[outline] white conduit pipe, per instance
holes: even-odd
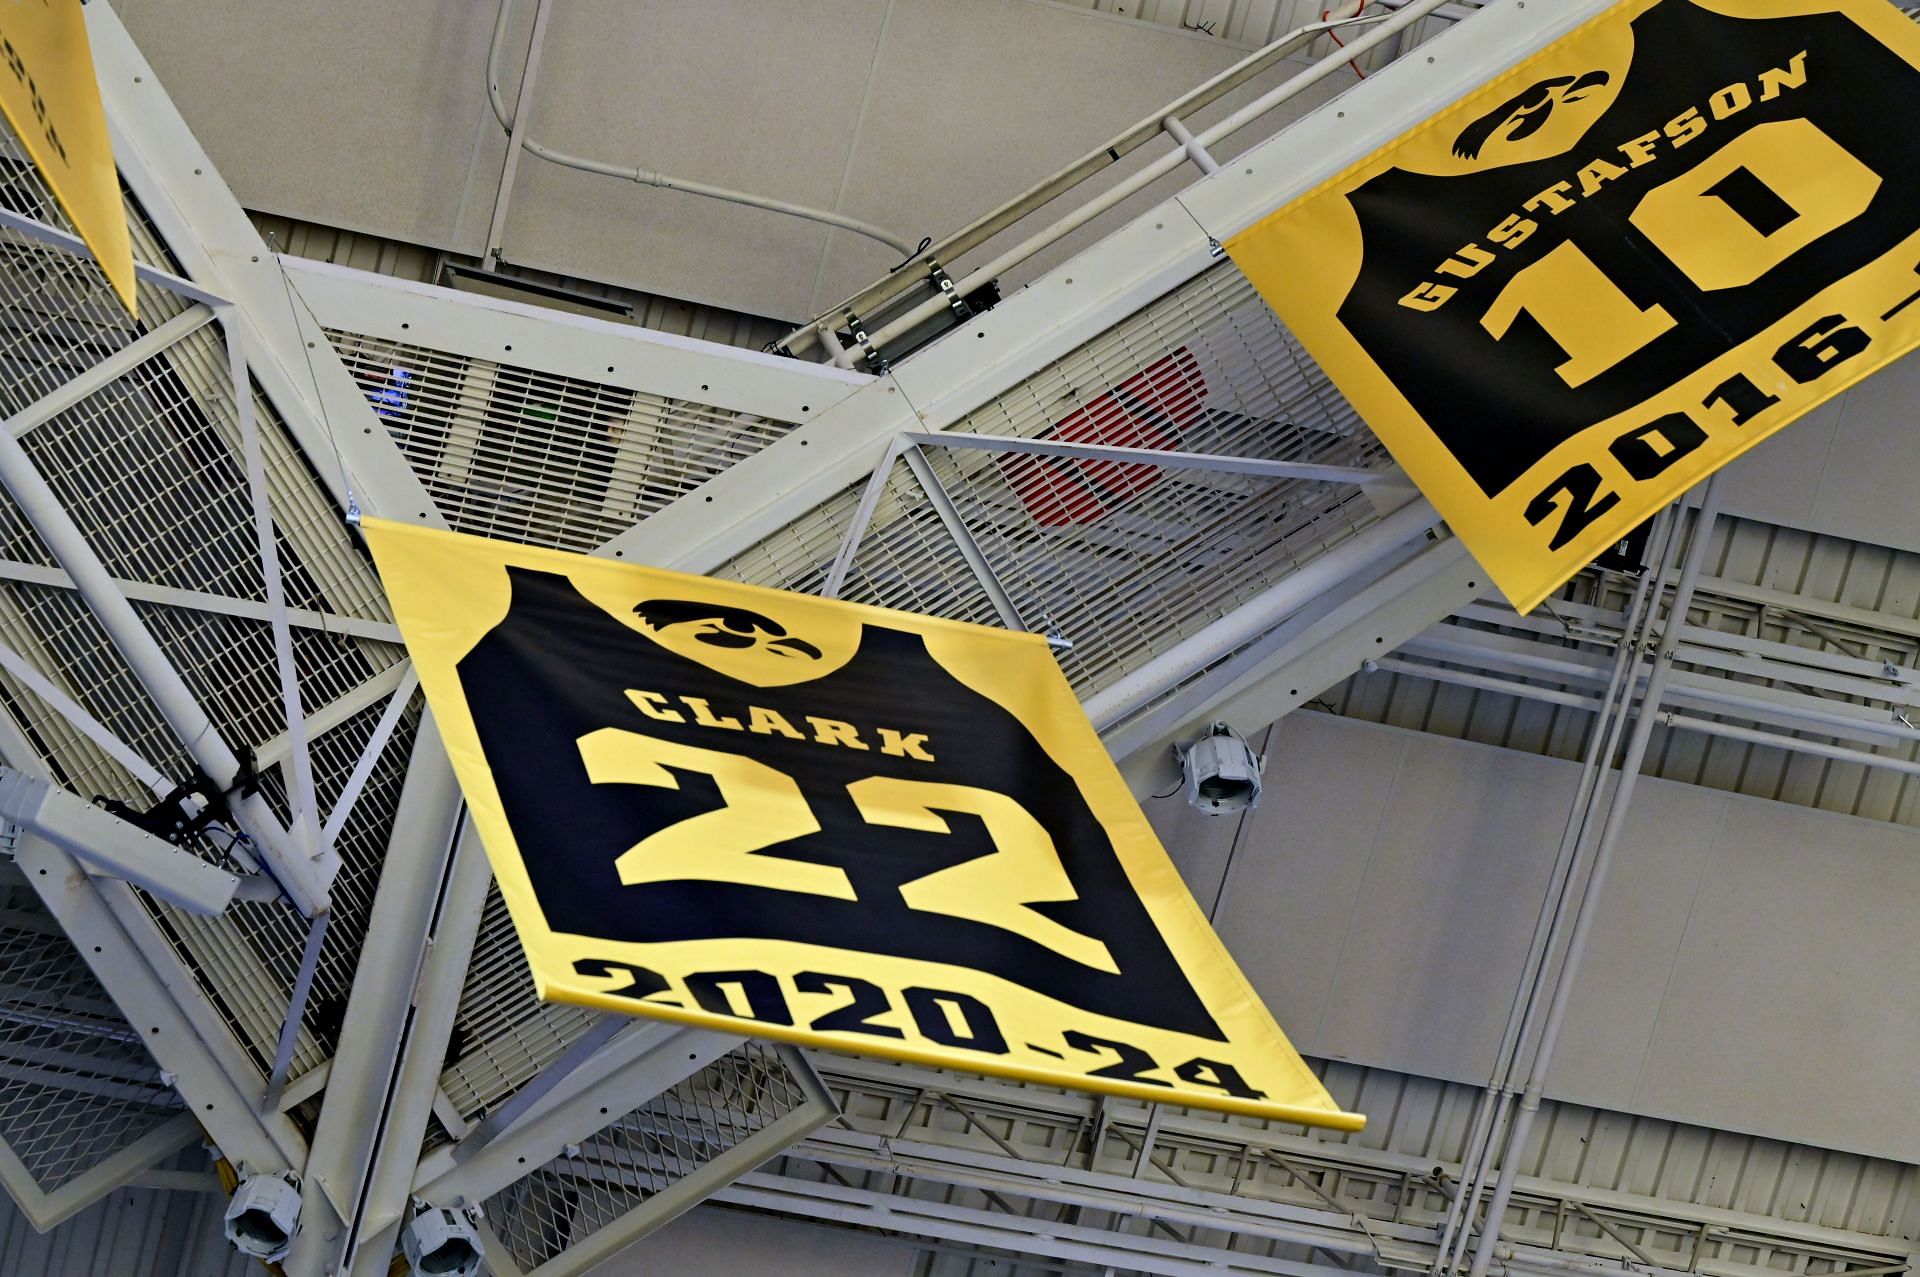
[[[1192,142],[1204,151],[1356,59],[1447,4],[1450,0],[1414,0],[1393,17],[1371,28],[1368,33],[1293,77],[1195,137]],[[957,295],[963,298],[1056,242],[1190,160],[1185,142],[1122,182],[971,273],[956,284]],[[928,299],[870,335],[869,344],[879,348],[950,306],[945,294]]]
[[[1658,718],[1661,725],[1711,736],[1800,753],[1863,766],[1882,768],[1908,775],[1920,775],[1920,760],[1904,758],[1667,711],[1660,711]],[[1384,656],[1374,662],[1379,670],[1586,711],[1598,709],[1593,696]]]
[[[520,143],[526,151],[554,164],[650,186],[675,190],[798,217],[835,227],[881,242],[906,257],[916,252],[916,244],[864,221],[833,212],[672,176],[636,167],[624,167],[559,151],[524,136]],[[498,85],[497,65],[512,0],[500,0],[486,67],[488,101],[497,120],[511,137],[513,120],[506,111]]]
[[[1599,710],[1586,758],[1597,765],[1591,772],[1583,765],[1582,780],[1570,809],[1561,849],[1568,856],[1566,876],[1543,899],[1544,942],[1537,926],[1530,948],[1527,974],[1523,974],[1482,1107],[1492,1109],[1484,1138],[1463,1172],[1463,1187],[1455,1203],[1463,1226],[1437,1256],[1433,1272],[1452,1271],[1465,1256],[1483,1178],[1491,1169],[1494,1149],[1502,1144],[1515,1096],[1513,1072],[1521,1045],[1530,1037],[1546,977],[1545,956],[1554,949],[1563,921],[1579,851],[1594,810],[1594,793],[1603,770],[1616,755],[1639,677],[1636,669],[1638,653],[1646,651],[1657,609],[1654,603],[1664,593],[1681,518],[1677,512],[1667,512],[1656,530],[1653,573],[1641,577],[1625,620],[1606,694],[1596,703],[1577,693],[1582,707]],[[1533,965],[1534,945],[1540,946],[1540,963]],[[1518,1033],[1512,1035],[1515,1016],[1519,1016]]]
[[[1503,1152],[1500,1174],[1486,1214],[1469,1277],[1484,1277],[1491,1263],[1534,1118],[1538,1112],[1546,1078],[1566,1014],[1614,850],[1625,823],[1679,639],[1704,561],[1719,503],[1718,475],[1709,478],[1642,702],[1612,796],[1544,1022],[1527,1081]]]
[[[1177,116],[1170,115],[1162,121],[1162,127],[1178,145],[1186,157],[1209,176],[1219,171],[1219,164]]]
[[[1664,591],[1681,516],[1668,511],[1655,528],[1655,571],[1640,577],[1627,610],[1614,665],[1583,763],[1582,775],[1556,860],[1552,884],[1546,892],[1495,1065],[1475,1118],[1488,1117],[1480,1141],[1470,1150],[1472,1160],[1464,1162],[1462,1190],[1449,1210],[1448,1231],[1458,1230],[1436,1257],[1435,1272],[1451,1270],[1464,1256],[1483,1179],[1491,1168],[1491,1154],[1506,1131],[1513,1099],[1512,1071],[1531,1025],[1531,1014],[1566,906],[1597,783],[1615,754],[1638,677],[1633,668],[1649,634],[1655,610],[1653,603]]]
[[[230,789],[241,773],[241,764],[112,577],[8,425],[0,423],[0,481],[102,625],[129,668],[194,761],[220,790]],[[229,805],[247,833],[255,840],[274,877],[300,912],[310,917],[327,909],[328,891],[317,864],[293,849],[265,800],[257,795],[232,795]]]
[[[1085,710],[1098,729],[1105,731],[1165,690],[1237,650],[1348,577],[1380,561],[1436,524],[1439,517],[1428,501],[1418,497],[1301,566],[1267,590],[1128,673],[1084,702]]]
[[[1617,740],[1617,733],[1604,731],[1597,720],[1583,758],[1580,779],[1537,920],[1488,1083],[1476,1105],[1474,1121],[1463,1156],[1460,1189],[1449,1206],[1432,1272],[1436,1275],[1451,1265],[1457,1230],[1459,1246],[1464,1247],[1468,1233],[1459,1226],[1471,1216],[1486,1168],[1487,1152],[1504,1125],[1511,1102],[1510,1073],[1520,1045],[1529,992],[1537,983],[1564,905],[1593,790]],[[1632,638],[1650,614],[1650,587],[1664,576],[1662,572],[1642,573],[1632,593],[1609,681],[1600,706],[1610,706],[1630,692],[1627,676],[1636,649]],[[1657,549],[1656,563],[1666,565],[1678,516],[1664,513],[1652,539]],[[1378,667],[1399,671],[1411,664],[1391,657],[1377,662]],[[1589,698],[1579,696],[1583,709]]]
[[[1592,728],[1596,737],[1604,737],[1598,756],[1605,770],[1618,755],[1622,734],[1631,718],[1636,690],[1641,681],[1637,666],[1640,653],[1651,653],[1658,601],[1666,589],[1682,519],[1677,507],[1666,519],[1658,545],[1650,591],[1644,596],[1642,609],[1623,626],[1615,665],[1624,660],[1625,682],[1597,704],[1599,716]],[[1494,1082],[1499,1095],[1498,1111],[1477,1171],[1481,1179],[1493,1169],[1494,1149],[1509,1147],[1512,1133],[1508,1123],[1516,1096],[1515,1070],[1521,1045],[1533,1036],[1544,993],[1550,1000],[1548,967],[1544,963],[1534,970],[1526,995],[1518,1037],[1497,1066]],[[1588,828],[1603,804],[1596,791],[1603,773],[1596,773],[1593,786],[1584,786],[1570,810],[1569,829],[1573,836],[1574,866],[1577,870],[1579,848],[1586,844]],[[1570,871],[1553,908],[1545,944],[1548,954],[1558,945],[1574,874]],[[1471,1229],[1463,1229],[1445,1266],[1450,1271],[1465,1259]],[[1490,1212],[1482,1221],[1482,1245],[1494,1220],[1501,1217]],[[1464,1219],[1470,1220],[1478,1199],[1478,1184]]]
[[[1052,176],[940,240],[926,251],[925,259],[954,261],[1128,156],[1166,129],[1165,118],[1192,116],[1270,68],[1282,58],[1329,31],[1384,21],[1409,0],[1392,0],[1387,13],[1304,25],[1269,43],[1190,91],[1154,116],[1140,122]],[[777,345],[789,354],[803,355],[824,329],[838,324],[849,309],[861,314],[877,311],[898,297],[927,283],[927,276],[917,271],[883,277],[789,334]]]

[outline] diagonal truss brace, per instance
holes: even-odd
[[[151,632],[146,627],[20,441],[16,423],[44,410],[45,398],[0,428],[0,481],[61,567],[65,570],[131,670],[191,756],[223,790],[234,785],[242,772],[241,763]],[[327,885],[310,862],[290,847],[286,834],[268,805],[258,794],[240,794],[232,804],[237,819],[266,857],[274,876],[297,908],[309,915],[326,909]],[[105,383],[96,367],[48,396],[76,401]]]
[[[1214,471],[1280,479],[1295,479],[1363,485],[1386,481],[1405,481],[1392,471],[1230,455],[1095,444],[1027,437],[987,435],[955,431],[905,433],[904,438],[917,445],[1012,454],[1036,455],[1153,466],[1161,469]]]
[[[923,452],[932,447],[1153,466],[1173,470],[1200,470],[1273,478],[1362,485],[1399,480],[1393,471],[1238,456],[1091,444],[1016,436],[997,436],[955,431],[901,431],[888,442],[862,493],[820,591],[823,598],[839,598],[896,463],[903,460],[1005,626],[1018,631],[1028,625]]]
[[[291,746],[289,754],[293,808],[289,818],[297,841],[309,860],[317,862],[323,892],[340,868],[340,858],[321,837],[307,728],[293,658],[290,621],[268,490],[253,390],[240,327],[234,320],[234,308],[229,305],[220,308],[258,552],[264,584],[284,717]],[[309,959],[317,958],[318,941],[309,941]],[[296,1024],[302,998],[297,998],[290,1020]],[[282,1050],[290,1053],[291,1043],[283,1039]]]

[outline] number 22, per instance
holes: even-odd
[[[822,826],[793,778],[764,763],[736,754],[666,741],[623,729],[604,728],[581,737],[578,744],[591,783],[680,788],[671,768],[711,776],[722,804],[651,834],[615,859],[619,880],[628,885],[688,880],[723,882],[851,900],[858,897],[844,869],[764,854],[770,847],[817,832]],[[1104,943],[1045,916],[1030,906],[1077,898],[1051,836],[1027,810],[1007,795],[974,787],[890,777],[867,777],[846,787],[858,811],[867,824],[945,834],[951,829],[939,812],[970,814],[982,821],[995,851],[901,884],[899,891],[908,908],[957,917],[1020,934],[1084,966],[1117,974],[1119,967]]]

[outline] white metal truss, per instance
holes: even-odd
[[[1426,1271],[1433,1266],[1441,1224],[1461,1187],[1456,1135],[1441,1125],[1409,1148],[1381,1149],[1361,1140],[1327,1140],[1296,1130],[894,1065],[822,1057],[816,1064],[847,1115],[837,1128],[814,1134],[775,1164],[719,1193],[724,1202],[1021,1256],[1183,1277],[1212,1272],[1308,1274]],[[1907,1240],[1783,1220],[1778,1217],[1662,1199],[1530,1173],[1517,1178],[1501,1258],[1505,1272],[1559,1276],[1620,1271],[1736,1277],[1827,1271],[1877,1277],[1909,1269]],[[1344,1075],[1327,1079],[1336,1088],[1356,1080]]]
[[[306,1225],[285,1267],[296,1277],[384,1273],[412,1203],[481,1208],[496,1273],[576,1274],[703,1197],[1120,1271],[1288,1273],[1433,1268],[1475,1235],[1467,1201],[1495,1193],[1480,1261],[1543,1277],[1620,1267],[1741,1277],[1781,1270],[1738,1258],[1758,1238],[1802,1277],[1904,1272],[1906,1248],[1847,1233],[1567,1190],[1496,1162],[1489,1132],[1449,1166],[1147,1108],[842,1061],[825,1064],[849,1121],[799,1053],[538,1003],[370,567],[342,517],[352,510],[1047,632],[1137,790],[1162,787],[1169,746],[1225,713],[1258,727],[1370,663],[1582,706],[1601,705],[1634,622],[1630,583],[1596,574],[1540,621],[1486,601],[1480,572],[1391,470],[1378,443],[1221,253],[1217,241],[1600,8],[1601,0],[1527,6],[1513,0],[1226,166],[1174,115],[1141,126],[1205,179],[877,376],[286,260],[266,250],[106,5],[87,11],[142,265],[143,324],[102,305],[52,204],[11,201],[0,221],[1,476],[0,753],[10,766],[78,794],[144,807],[201,768],[210,799],[257,773],[231,823],[186,848],[236,883],[234,901],[202,918],[24,833],[3,890],[42,902],[0,925],[58,940],[131,1020],[46,1012],[44,990],[0,993],[35,1061],[0,1052],[0,1080],[32,1068],[64,1092],[145,1105],[82,1165],[51,1171],[19,1153],[0,1091],[0,1179],[45,1227],[204,1130],[231,1163],[301,1174]],[[1667,723],[1789,739],[1814,752],[1913,743],[1911,631],[1699,576],[1705,624],[1673,604]],[[1434,5],[1422,0],[1367,18],[1383,45]],[[0,186],[33,197],[32,174],[0,147]],[[1776,637],[1766,612],[1793,616],[1819,643]],[[1094,200],[1019,249],[1100,212]]]

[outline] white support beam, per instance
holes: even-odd
[[[393,695],[404,685],[417,679],[410,661],[400,661],[388,666],[331,702],[316,709],[308,718],[309,727],[315,737],[326,734],[385,698],[391,703]],[[286,733],[281,733],[255,746],[254,755],[257,765],[263,769],[285,759],[290,744]]]
[[[1443,1186],[1457,1184],[1458,1162],[1425,1149],[1396,1151],[1162,1109],[1150,1195],[1131,1173],[1154,1106],[1132,1101],[1105,1101],[1085,1093],[1045,1092],[992,1078],[959,1075],[853,1057],[814,1056],[829,1087],[848,1092],[846,1128],[822,1131],[795,1150],[795,1155],[851,1169],[892,1171],[924,1183],[997,1191],[1094,1209],[1114,1209],[1130,1195],[1143,1196],[1131,1213],[1150,1215],[1219,1204],[1219,1228],[1235,1220],[1307,1230],[1297,1240],[1336,1251],[1373,1254],[1375,1238],[1392,1248],[1423,1247],[1430,1258],[1437,1240],[1436,1209],[1368,1192],[1371,1185],[1431,1182],[1437,1166]],[[1532,1210],[1565,1201],[1614,1219],[1633,1219],[1674,1237],[1707,1232],[1874,1267],[1907,1251],[1903,1239],[1694,1202],[1679,1201],[1535,1176],[1521,1176],[1515,1190]],[[1025,1131],[1013,1155],[978,1129],[943,1125],[925,1099],[937,1091],[997,1130]],[[1063,1134],[1089,1128],[1101,1112],[1119,1141],[1089,1163],[1061,1158]],[[1285,1199],[1246,1192],[1244,1159],[1291,1167],[1298,1190]],[[1164,1164],[1188,1148],[1227,1164],[1183,1187],[1163,1180]],[[1536,1243],[1552,1231],[1550,1221],[1528,1236],[1534,1254],[1554,1265],[1618,1265],[1590,1254],[1557,1254]],[[1298,1181],[1301,1168],[1322,1173],[1322,1185],[1334,1185],[1340,1210],[1323,1209],[1322,1191]],[[1353,1221],[1355,1209],[1367,1210],[1372,1239]],[[1208,1186],[1232,1183],[1231,1194]],[[1702,1272],[1722,1271],[1709,1259]]]
[[[322,841],[329,846],[333,845],[355,806],[380,757],[384,752],[418,686],[418,673],[410,661],[403,664],[404,673],[390,695],[385,709],[371,732],[353,769],[337,794],[322,831]]]
[[[20,232],[34,239],[76,256],[91,257],[94,250],[78,236],[6,209],[0,209],[0,226]],[[134,266],[137,281],[153,284],[176,295],[206,306],[218,305],[225,301],[222,297],[176,275],[136,260]]]
[[[1342,1277],[1346,1269],[1247,1253],[994,1210],[970,1207],[765,1173],[753,1173],[715,1194],[718,1201],[753,1209],[1002,1251],[1018,1256],[1083,1264],[1113,1272],[1148,1273],[1164,1277],[1218,1277],[1222,1274],[1270,1277]]]
[[[1319,604],[1279,625],[1218,666],[1102,735],[1136,795],[1162,792],[1178,773],[1170,747],[1194,739],[1224,713],[1249,730],[1278,719],[1359,670],[1375,654],[1391,651],[1483,592],[1486,577],[1456,538],[1447,537],[1422,547],[1375,579],[1334,590]]]
[[[174,787],[152,764],[123,741],[27,659],[0,642],[0,665],[95,744],[109,757],[126,769],[133,778],[148,788],[157,796],[163,796]]]
[[[545,372],[780,421],[808,423],[875,379],[871,376],[596,318],[379,275],[307,259],[287,257],[283,262],[300,302],[326,327],[481,360],[533,367]]]
[[[1691,670],[1676,670],[1669,680],[1668,703],[1705,712],[1732,715],[1793,730],[1811,731],[1873,743],[1920,743],[1920,731],[1896,720],[1887,709],[1794,690],[1791,685],[1804,676],[1800,666],[1764,660],[1744,663],[1739,673],[1773,679],[1788,685],[1778,687]],[[1577,684],[1603,685],[1611,658],[1602,653],[1451,625],[1439,625],[1409,639],[1403,644],[1406,654],[1530,678]],[[1903,686],[1863,684],[1857,693],[1889,705],[1907,696]],[[1677,660],[1709,666],[1715,663],[1715,652],[1682,642],[1677,649]]]
[[[950,494],[920,447],[916,446],[904,450],[901,455],[968,567],[991,602],[1003,625],[1014,630],[1027,629],[1026,623],[1001,579],[978,544]]]
[[[182,1113],[48,1192],[42,1189],[27,1167],[4,1143],[0,1143],[0,1184],[37,1231],[48,1232],[114,1190],[153,1175],[150,1167],[201,1138],[201,1126],[191,1114]]]
[[[101,984],[163,1068],[169,1071],[189,1108],[219,1146],[254,1165],[285,1169],[305,1164],[306,1138],[282,1112],[261,1112],[252,1101],[261,1076],[167,938],[162,935],[147,907],[124,881],[90,879],[83,865],[44,838],[23,837],[13,870],[37,892]],[[0,708],[0,754],[11,767],[50,782],[48,766],[9,711]]]
[[[196,304],[167,320],[159,327],[143,335],[40,398],[6,420],[7,427],[17,439],[70,409],[149,359],[171,347],[214,319],[214,311],[206,305]]]
[[[546,1096],[618,1034],[633,1026],[629,1017],[604,1012],[588,1023],[584,1031],[569,1043],[562,1053],[489,1113],[456,1143],[454,1153],[457,1161],[469,1160],[528,1113]]]
[[[305,1144],[283,1116],[260,1117],[255,1108],[256,1096],[241,1088],[208,1050],[209,1031],[185,1014],[175,991],[162,981],[102,899],[105,891],[125,884],[95,883],[78,864],[45,838],[29,833],[22,836],[15,854],[37,893],[123,1012],[159,1065],[174,1077],[176,1086],[196,1118],[230,1159],[268,1170],[296,1168],[304,1160]]]
[[[1406,482],[1396,469],[1377,470],[1282,460],[1135,447],[1126,447],[1017,436],[999,436],[952,431],[935,433],[910,432],[905,438],[916,444],[956,449],[1108,461],[1167,469],[1224,472],[1263,477],[1365,485],[1384,481],[1402,483]]]
[[[113,582],[130,600],[231,616],[254,621],[270,621],[269,608],[260,602],[114,577]],[[396,625],[307,609],[288,608],[288,621],[301,628],[397,645],[402,642]],[[0,579],[69,590],[78,589],[70,576],[58,568],[12,560],[0,560]]]
[[[1102,730],[1112,728],[1150,703],[1160,692],[1227,657],[1356,574],[1369,571],[1433,528],[1439,518],[1426,500],[1417,498],[1327,549],[1221,619],[1175,643],[1139,667],[1128,672],[1086,700],[1087,716]]]
[[[789,1048],[782,1048],[807,1094],[803,1103],[648,1196],[645,1201],[566,1248],[527,1277],[573,1277],[585,1273],[700,1202],[831,1121],[837,1109],[807,1065]],[[606,1163],[569,1159],[555,1169],[577,1171],[589,1177],[608,1174]]]
[[[356,1277],[383,1277],[393,1251],[393,1232],[406,1211],[430,1114],[439,1114],[448,1133],[459,1140],[468,1130],[441,1087],[448,1046],[459,1009],[462,989],[473,962],[476,935],[492,878],[480,841],[469,820],[461,822],[437,926],[413,984],[411,1017],[385,1101],[384,1128],[361,1192],[358,1221],[347,1239],[351,1249],[342,1256],[341,1272]]]
[[[444,938],[456,952],[469,947],[478,921],[478,907],[447,914],[455,845],[463,810],[451,769],[429,715],[418,732],[364,942],[347,1002],[341,1032],[305,1173],[335,1217],[334,1237],[318,1229],[300,1239],[288,1261],[289,1274],[321,1273],[352,1240],[369,1168],[379,1148],[418,1149],[421,1136],[387,1132],[390,1091],[406,1051],[430,1053],[436,1065],[446,1049],[444,1035],[435,1047],[410,1033],[416,1010],[416,978],[436,942]]]
[[[0,481],[54,558],[68,574],[131,671],[186,750],[222,791],[232,787],[240,776],[241,764],[181,675],[110,576],[102,562],[12,429],[0,429]],[[296,907],[308,915],[326,909],[327,883],[314,863],[296,851],[266,801],[257,794],[235,794],[230,806]]]
[[[872,473],[875,458],[901,433],[931,433],[953,425],[979,404],[1068,353],[1218,261],[1205,235],[1176,205],[1165,205],[1075,256],[1071,270],[1056,270],[950,334],[823,411],[815,409],[799,428],[723,472],[609,543],[605,554],[695,573],[713,569]]]
[[[499,1134],[477,1154],[461,1162],[452,1148],[437,1149],[419,1164],[413,1193],[434,1205],[460,1206],[480,1203],[533,1168],[559,1157],[569,1145],[580,1143],[615,1117],[623,1116],[731,1050],[740,1038],[648,1020],[639,1020],[559,1084],[514,1126]]]
[[[237,307],[237,323],[252,359],[250,370],[341,509],[347,509],[349,487],[365,512],[445,526],[438,513],[321,332],[297,302],[277,259],[269,252],[110,5],[90,3],[83,11],[115,157],[122,177],[191,284]]]
[[[108,811],[45,780],[16,769],[0,767],[0,815],[47,839],[97,872],[125,880],[189,912],[209,917],[221,913],[234,897],[239,877],[126,822]]]

